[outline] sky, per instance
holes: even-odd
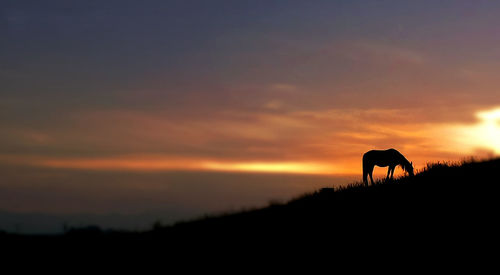
[[[500,67],[500,1],[350,1],[246,0],[50,1],[1,0],[0,6],[0,168],[5,171],[23,171],[23,175],[8,172],[0,186],[13,192],[0,206],[3,211],[33,212],[44,207],[17,207],[5,201],[21,201],[23,205],[31,205],[39,187],[47,185],[44,191],[65,194],[66,184],[53,179],[66,177],[82,185],[85,179],[106,186],[106,173],[124,178],[131,173],[146,177],[181,172],[188,178],[195,174],[267,175],[271,186],[273,174],[301,174],[313,178],[358,176],[361,172],[361,155],[368,150],[396,148],[419,168],[432,161],[456,161],[470,156],[491,157],[500,154],[500,80],[497,73]],[[217,182],[239,181],[232,176]],[[234,183],[231,188],[237,193],[241,185]],[[186,187],[183,194],[194,191]],[[179,182],[178,176],[168,182]]]

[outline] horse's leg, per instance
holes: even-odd
[[[371,184],[374,185],[374,181],[372,176],[373,172],[373,168],[374,168],[373,166],[372,168],[369,172],[369,175],[371,180]]]
[[[394,167],[390,167],[392,168],[391,171],[391,179],[393,179],[394,169],[395,171],[395,165]]]
[[[386,180],[386,182],[389,178],[391,170],[392,167],[390,165],[388,168]]]
[[[368,181],[367,176],[368,178],[368,173],[367,168],[365,163],[363,161],[363,182],[365,186],[368,186]]]

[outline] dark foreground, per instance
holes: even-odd
[[[356,251],[363,254],[369,246],[372,251],[380,248],[396,250],[411,247],[422,249],[423,255],[445,249],[449,251],[466,247],[468,251],[495,249],[498,233],[498,192],[500,159],[482,162],[470,162],[458,165],[434,164],[412,177],[405,177],[389,182],[380,182],[376,185],[367,187],[357,184],[339,190],[325,189],[301,197],[284,204],[272,205],[266,208],[222,216],[181,223],[167,227],[157,226],[148,232],[107,232],[93,227],[69,230],[66,234],[57,236],[26,236],[2,233],[0,239],[3,244],[31,244],[41,247],[63,247],[67,249],[98,248],[131,250],[137,248],[154,249],[171,252],[183,250],[198,251],[224,247],[228,252],[251,248],[266,252],[287,248],[310,247],[311,249]]]

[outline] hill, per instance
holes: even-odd
[[[79,244],[142,245],[153,245],[157,247],[173,247],[193,245],[201,246],[208,245],[226,246],[281,247],[285,245],[299,246],[309,244],[321,245],[327,243],[333,243],[338,247],[347,246],[351,247],[373,245],[433,245],[440,244],[447,247],[488,243],[496,233],[497,205],[497,174],[500,170],[500,159],[478,162],[471,161],[458,164],[450,164],[438,163],[429,165],[413,177],[403,177],[388,182],[380,181],[375,185],[367,187],[359,183],[339,189],[323,189],[311,194],[307,194],[283,204],[274,204],[264,208],[179,223],[172,226],[156,225],[152,230],[145,232],[109,232],[93,227],[69,230],[66,234],[58,236],[24,236],[8,234],[2,234],[0,238],[4,243],[9,241],[50,242],[50,244]]]
[[[294,240],[343,236],[406,236],[413,233],[415,238],[444,236],[441,240],[452,239],[460,235],[460,240],[474,232],[484,234],[492,230],[496,214],[498,174],[500,170],[500,159],[481,162],[466,162],[459,164],[446,164],[440,163],[428,165],[424,170],[412,177],[404,177],[388,182],[379,181],[376,185],[366,187],[359,183],[338,190],[322,189],[312,194],[308,194],[284,204],[276,204],[262,209],[218,217],[213,217],[191,222],[181,223],[172,227],[158,228],[147,234],[180,236],[185,235],[207,238],[218,235],[222,238],[246,238],[257,235],[259,239],[275,239],[290,237]]]

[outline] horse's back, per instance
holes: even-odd
[[[368,151],[363,155],[363,159],[377,156],[378,155],[386,155],[386,154],[394,152],[394,151],[397,152],[397,150],[390,148],[392,149],[382,150],[372,150]]]
[[[396,154],[400,154],[400,152],[393,148],[389,148],[391,149],[383,150],[371,150],[364,153],[363,158],[376,155],[383,155]]]
[[[390,148],[391,149],[383,150],[371,150],[367,152],[363,155],[363,164],[365,165],[374,164],[380,166],[388,166],[393,159],[395,159],[395,156],[401,154],[396,149]]]

